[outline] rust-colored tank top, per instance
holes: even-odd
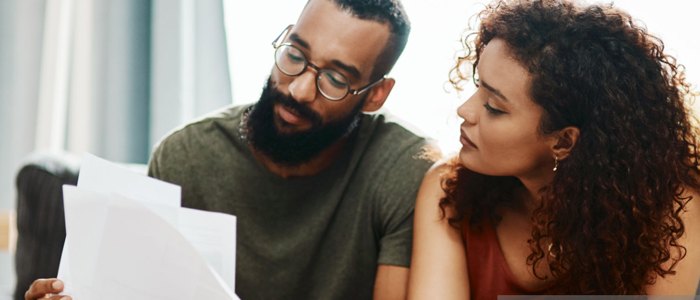
[[[463,232],[467,257],[470,292],[471,299],[478,300],[496,300],[499,295],[528,295],[539,294],[543,291],[530,291],[517,284],[514,279],[514,276],[508,266],[499,244],[494,226],[487,222],[475,229],[469,227],[468,222],[464,222],[463,228]]]

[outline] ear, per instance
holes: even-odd
[[[577,142],[580,134],[579,128],[573,126],[569,126],[560,130],[553,134],[551,149],[554,155],[560,160],[566,159]]]
[[[392,78],[386,78],[369,90],[362,109],[363,112],[373,112],[378,110],[382,107],[394,86],[396,81]]]

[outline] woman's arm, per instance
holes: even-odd
[[[440,174],[446,171],[446,165],[432,167],[427,173],[421,185],[417,198],[414,220],[414,229],[412,258],[409,278],[408,299],[469,299],[469,288],[466,257],[463,239],[460,230],[450,226],[446,220],[452,212],[446,209],[447,217],[443,218],[438,204],[444,193],[440,185]]]
[[[695,295],[700,279],[700,196],[696,191],[690,194],[693,198],[687,204],[684,211],[680,215],[685,227],[685,234],[679,239],[679,243],[686,248],[686,255],[683,259],[679,261],[675,268],[676,274],[663,277],[657,277],[655,284],[651,285],[647,288],[648,295]],[[677,253],[672,252],[672,257],[677,258]]]

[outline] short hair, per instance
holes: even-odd
[[[391,70],[405,48],[411,28],[409,20],[403,6],[399,0],[331,0],[343,10],[360,19],[374,21],[390,25],[390,35],[389,40],[378,57],[370,77],[373,81],[387,74]]]

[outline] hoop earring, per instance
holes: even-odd
[[[557,156],[554,156],[554,163],[553,172],[556,172],[559,166],[559,161]]]
[[[556,250],[556,254],[553,250],[553,243],[549,243],[547,252],[552,258],[556,258],[557,254],[559,254],[563,252],[563,249],[561,244],[558,245],[558,249],[554,249]]]

